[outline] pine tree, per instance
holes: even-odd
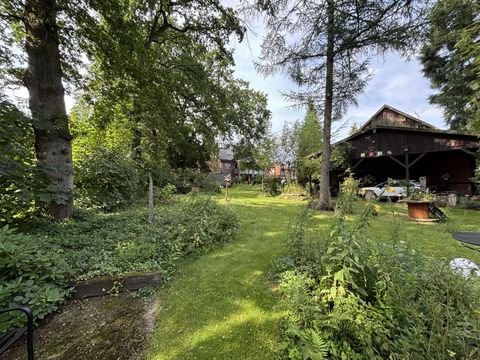
[[[430,80],[433,88],[439,91],[430,97],[431,104],[440,105],[443,109],[446,123],[453,129],[460,130],[472,129],[480,132],[480,21],[479,17],[480,11],[480,5],[479,1],[463,0],[439,0],[432,9],[430,16],[430,26],[426,44],[422,47],[420,59],[423,65],[423,72]]]
[[[310,185],[310,191],[312,191],[311,185],[313,180],[316,180],[315,175],[319,174],[320,166],[318,155],[314,157],[309,157],[309,156],[322,150],[322,130],[319,121],[318,115],[312,101],[309,101],[307,107],[307,111],[303,122],[300,127],[296,154],[297,156],[297,177],[300,184],[304,185],[308,182]]]
[[[326,209],[330,207],[330,190],[329,181],[332,121],[341,118],[347,107],[356,103],[356,96],[362,92],[369,78],[368,67],[371,58],[392,49],[406,51],[415,45],[418,33],[424,28],[424,12],[429,2],[417,0],[381,0],[345,1],[323,0],[313,2],[304,0],[290,1],[259,0],[256,7],[266,13],[268,33],[263,42],[261,61],[257,68],[266,75],[284,70],[300,87],[300,91],[289,94],[289,98],[296,103],[305,104],[310,98],[323,113],[323,138],[320,200],[321,207]]]

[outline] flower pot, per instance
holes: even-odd
[[[411,219],[418,220],[428,220],[429,218],[429,206],[430,202],[428,201],[407,200],[403,200],[401,201],[407,203],[408,209],[408,214]]]

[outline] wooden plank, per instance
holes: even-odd
[[[109,294],[112,290],[120,292],[130,291],[134,291],[146,286],[154,286],[159,285],[163,280],[163,275],[159,272],[150,272],[146,273],[137,273],[127,274],[120,276],[106,276],[78,282],[76,284],[72,284],[74,288],[73,299],[102,296]]]
[[[462,149],[460,150],[467,154],[475,157],[477,156],[476,153],[466,149]]]
[[[355,163],[351,169],[352,171],[362,163],[365,159],[366,158],[361,158],[360,160]]]
[[[420,154],[416,159],[409,164],[409,167],[413,166],[416,163],[422,158],[426,155],[425,151],[424,153]]]

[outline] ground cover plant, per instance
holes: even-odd
[[[339,199],[329,234],[312,229],[310,215],[307,210],[303,211],[289,233],[289,256],[276,260],[276,269],[280,271],[279,284],[286,307],[289,311],[285,333],[285,355],[292,359],[346,358],[350,359],[417,358],[454,358],[475,359],[480,355],[480,283],[477,277],[463,278],[449,268],[447,259],[433,258],[413,249],[405,239],[403,219],[397,216],[390,216],[387,240],[384,233],[378,236],[369,224],[376,221],[372,217],[373,204],[354,206],[347,195]],[[357,215],[349,217],[345,214],[353,209],[357,209]],[[439,231],[431,227],[431,234]]]
[[[0,233],[0,307],[7,307],[14,304],[31,306],[37,319],[41,319],[47,314],[57,309],[58,304],[68,295],[68,281],[89,279],[96,276],[159,270],[168,278],[174,272],[176,260],[188,254],[205,251],[234,238],[238,230],[238,219],[231,209],[216,204],[211,198],[202,196],[186,197],[172,205],[157,208],[154,224],[148,224],[146,210],[142,205],[120,212],[107,214],[88,211],[79,214],[77,218],[66,222],[54,222],[46,220],[37,220],[25,234],[5,228]],[[14,319],[3,317],[1,321],[2,329],[18,322]]]

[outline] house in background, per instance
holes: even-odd
[[[296,179],[295,172],[295,168],[293,164],[287,163],[288,164],[282,163],[275,163],[271,169],[267,172],[267,175],[270,176],[278,178],[285,178],[289,180],[294,180]]]
[[[378,182],[384,181],[389,178],[400,179],[412,179],[417,180],[421,177],[426,177],[428,186],[438,192],[450,191],[465,195],[473,194],[474,186],[470,179],[474,174],[476,166],[476,151],[480,148],[480,144],[478,136],[447,130],[441,130],[419,119],[385,104],[354,134],[333,145],[340,146],[347,143],[351,153],[350,162],[350,168],[357,178],[373,177]],[[332,187],[338,186],[339,177],[332,173]]]
[[[233,178],[239,176],[239,171],[238,162],[234,159],[234,155],[232,150],[228,148],[220,148],[219,153],[217,158],[210,161],[209,164],[210,171],[216,180],[223,184],[225,176],[229,175]]]

